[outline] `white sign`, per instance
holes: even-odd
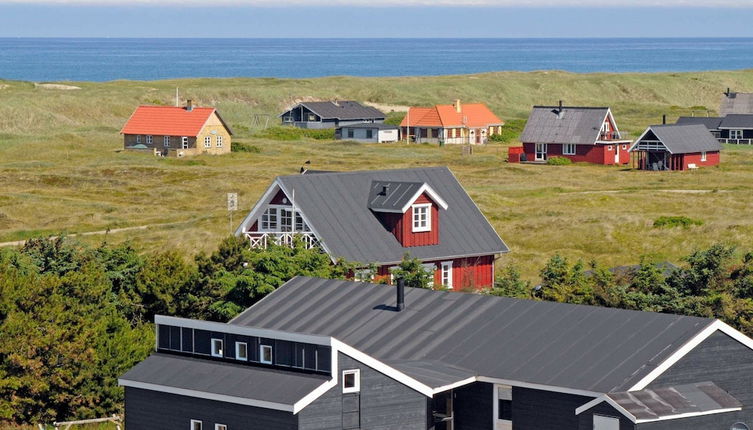
[[[234,211],[238,210],[238,194],[236,193],[228,193],[227,196],[227,210],[230,211]]]

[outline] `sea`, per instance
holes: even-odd
[[[79,81],[152,80],[176,78],[231,77],[309,78],[336,75],[367,76],[420,76],[512,71],[558,70],[581,73],[612,72],[678,72],[743,69],[753,68],[753,38],[659,38],[579,39],[301,39],[87,38],[0,38],[0,79],[35,81]]]

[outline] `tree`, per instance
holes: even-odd
[[[430,289],[434,279],[434,274],[426,269],[418,258],[411,258],[407,252],[403,258],[400,264],[394,268],[392,273],[395,279],[403,279],[407,287]]]
[[[503,274],[496,279],[494,286],[489,292],[491,295],[519,298],[532,298],[532,289],[530,281],[522,281],[519,270],[514,265],[508,265],[503,269]]]

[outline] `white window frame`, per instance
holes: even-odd
[[[206,136],[204,140],[204,147],[207,148],[211,148],[211,136]]]
[[[613,149],[612,145],[608,145],[607,148],[608,151],[612,151]]]
[[[577,145],[575,144],[563,144],[562,147],[562,151],[563,155],[576,155],[577,151]]]
[[[548,145],[544,143],[536,143],[534,148],[535,156],[535,161],[543,161],[547,160]]]
[[[153,136],[151,135],[147,135],[146,138],[146,142],[148,145],[152,145],[153,143]]]
[[[211,341],[211,348],[210,352],[212,357],[216,357],[220,358],[224,357],[224,340],[222,339],[216,338],[212,338]],[[218,344],[219,342],[219,352],[217,352],[216,347],[217,342]]]
[[[707,160],[707,153],[706,151],[702,151],[701,154],[701,160],[702,162],[706,162]]]
[[[289,207],[283,207],[278,209],[278,225],[279,231],[284,232],[292,232],[295,228],[295,214],[293,208],[288,206]]]
[[[220,135],[216,136],[216,147],[223,147],[223,136],[218,136]]]
[[[215,423],[215,427],[214,425],[215,430],[228,430],[228,426],[224,424],[221,424]]]
[[[198,424],[199,426],[199,430],[202,430],[203,428],[203,422],[199,420],[190,419],[190,429],[188,430],[195,430],[195,424]]]
[[[181,145],[182,149],[188,149],[189,145],[188,141],[188,137],[184,136],[182,137],[181,138]]]
[[[273,349],[271,345],[260,345],[259,348],[259,362],[263,364],[273,364],[274,358],[273,353]],[[266,350],[270,350],[269,351],[270,360],[265,360],[265,352]]]
[[[169,148],[170,144],[170,137],[168,136],[163,136],[163,146]]]
[[[441,263],[441,281],[442,285],[450,289],[453,289],[453,261],[445,261]]]
[[[342,371],[342,394],[355,393],[360,392],[360,369],[350,369]],[[354,387],[345,387],[345,375],[354,375]]]
[[[619,418],[611,416],[602,415],[594,414],[592,420],[593,418],[593,430],[610,430],[611,428],[615,428],[619,430],[620,426],[620,422]],[[601,421],[600,425],[597,428],[597,421]],[[608,427],[604,427],[603,424],[610,426]],[[616,423],[616,427],[614,426]]]
[[[139,144],[140,144],[142,139],[141,140],[141,135],[136,135],[136,143]]]
[[[732,129],[729,131],[730,139],[740,140],[738,139],[743,139],[743,137],[744,133],[742,129]]]
[[[431,223],[432,225],[431,213],[432,203],[427,203],[425,204],[415,204],[411,206],[412,210],[412,218],[411,222],[412,228],[412,232],[426,232],[431,231]],[[417,226],[417,209],[425,209],[425,225],[421,225]],[[418,220],[420,224],[421,219],[419,214]]]
[[[245,342],[240,342],[236,341],[235,344],[235,359],[237,360],[244,361],[248,361],[248,344]],[[239,353],[242,345],[245,349],[245,357],[241,357]]]
[[[499,419],[499,400],[508,400],[513,401],[512,394],[512,386],[507,385],[495,384],[493,390],[493,421],[495,424],[494,429],[512,429],[512,420],[507,420]],[[499,393],[500,389],[509,390],[509,399],[500,398]]]
[[[622,146],[622,150],[627,150],[627,144],[623,144]]]

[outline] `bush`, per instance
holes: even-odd
[[[231,147],[231,151],[234,152],[257,153],[261,153],[261,149],[256,146],[244,143],[234,142]]]
[[[525,126],[526,122],[525,120],[508,120],[502,128],[502,134],[495,134],[489,137],[490,142],[504,143],[508,143],[517,140],[521,134]]]
[[[257,137],[281,141],[291,141],[300,140],[304,138],[309,138],[317,140],[334,140],[335,129],[305,129],[289,126],[278,126],[259,131],[254,135]]]
[[[569,158],[555,156],[553,157],[548,158],[547,163],[549,165],[568,165],[572,164],[572,162]]]
[[[699,226],[703,224],[703,221],[694,219],[684,216],[661,216],[654,221],[653,226],[656,228],[673,228],[677,227],[688,228],[692,226]]]

